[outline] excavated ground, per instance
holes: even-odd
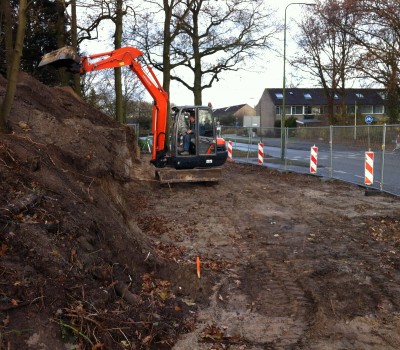
[[[217,184],[178,184],[163,186],[157,183],[147,157],[139,155],[134,134],[84,103],[68,89],[46,87],[26,74],[21,74],[10,124],[13,132],[0,138],[0,349],[247,349],[400,349],[400,200],[387,195],[365,197],[363,188],[335,181],[325,181],[317,177],[269,170],[263,167],[230,163],[224,167],[222,180]],[[197,277],[195,259],[201,258],[201,278]],[[6,81],[0,79],[0,100],[4,95]]]

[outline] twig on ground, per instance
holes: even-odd
[[[26,136],[22,136],[17,134],[14,134],[15,137],[27,140],[31,142],[33,144],[38,145],[44,147],[47,145],[39,143],[33,141],[30,137]]]
[[[0,159],[6,168],[7,166],[8,169],[12,169],[12,167],[8,166],[4,160],[2,159]]]
[[[336,314],[335,309],[333,305],[332,298],[329,298],[331,307],[334,315],[336,316]]]
[[[63,327],[67,328],[71,330],[82,337],[83,338],[93,346],[94,345],[92,341],[84,334],[79,331],[79,330],[72,326],[63,322],[64,321],[58,320],[52,320],[57,323]]]

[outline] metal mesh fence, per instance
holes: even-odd
[[[370,187],[394,194],[400,195],[400,125],[367,125],[365,126],[341,126],[319,127],[285,128],[281,134],[281,128],[232,128],[222,127],[221,136],[232,143],[232,159],[241,162],[258,163],[258,144],[262,143],[264,147],[264,161],[262,165],[275,168],[304,173],[310,173],[310,149],[315,145],[318,149],[318,160],[317,175],[341,180],[365,186],[365,163],[366,151],[374,152],[373,173],[373,183]]]

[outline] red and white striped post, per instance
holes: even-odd
[[[364,180],[365,185],[372,185],[373,183],[373,170],[374,156],[374,152],[365,152],[365,182]]]
[[[231,160],[232,160],[232,147],[233,149],[232,145],[232,141],[228,141],[228,159]]]
[[[264,158],[264,152],[263,147],[264,149],[264,144],[262,143],[258,143],[258,164],[263,164]]]
[[[317,171],[317,165],[318,151],[318,147],[316,147],[315,145],[311,147],[310,156],[310,173],[315,174]]]

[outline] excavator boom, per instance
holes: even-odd
[[[165,142],[167,119],[168,94],[166,93],[150,66],[145,66],[148,72],[145,72],[138,60],[144,54],[139,50],[132,47],[125,47],[107,52],[95,54],[89,56],[79,57],[72,47],[67,46],[44,55],[38,67],[49,65],[57,67],[65,67],[70,71],[78,72],[77,67],[79,67],[79,73],[83,75],[88,72],[120,67],[127,66],[134,72],[150,94],[154,100],[152,116],[152,132],[154,139],[152,147],[152,162],[157,167],[164,167],[166,148]]]
[[[127,66],[138,78],[152,97],[154,101],[152,116],[152,131],[153,137],[151,161],[158,169],[155,174],[161,182],[218,181],[221,170],[219,166],[226,162],[227,154],[224,139],[216,137],[212,113],[210,108],[199,106],[185,106],[180,108],[174,107],[176,112],[173,124],[173,136],[171,140],[171,151],[167,150],[166,134],[168,111],[168,95],[158,80],[151,67],[144,63],[143,54],[141,50],[131,47],[124,47],[112,51],[81,57],[70,47],[65,47],[44,55],[38,67],[49,65],[59,68],[63,67],[72,72],[83,74],[94,71],[116,68]],[[190,153],[181,149],[183,135],[178,127],[184,124],[190,113],[194,114],[198,125],[204,123],[201,127],[197,126],[193,131],[193,137],[190,141]],[[168,165],[170,169],[160,169]]]

